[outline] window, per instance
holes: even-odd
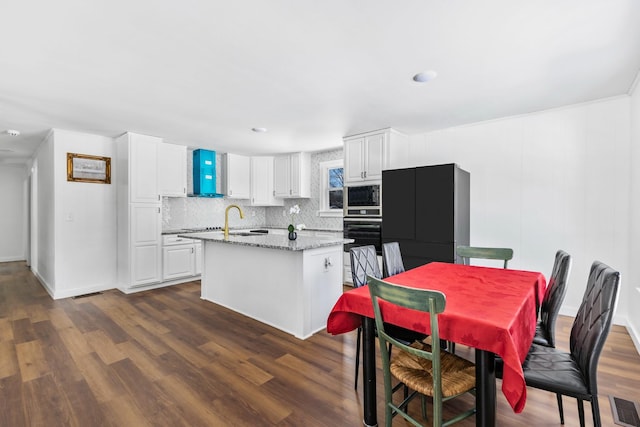
[[[328,161],[320,163],[320,197],[319,216],[343,216],[343,159]]]

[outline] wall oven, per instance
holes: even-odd
[[[373,184],[349,186],[345,187],[344,217],[381,217],[382,213],[381,200],[382,202],[381,183],[373,183]]]
[[[345,217],[343,232],[345,238],[354,239],[354,243],[344,244],[344,251],[347,252],[353,247],[368,245],[374,245],[378,255],[382,255],[382,218],[378,217]]]

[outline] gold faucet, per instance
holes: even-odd
[[[224,231],[224,239],[228,239],[229,235],[228,215],[231,208],[237,208],[239,212],[241,220],[242,218],[243,220],[244,216],[242,209],[239,206],[235,204],[231,204],[226,208],[225,213],[225,223],[223,231]]]

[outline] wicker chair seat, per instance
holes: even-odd
[[[433,382],[431,361],[411,354],[404,351],[399,351],[392,358],[390,364],[390,371],[394,377],[414,390],[428,396],[433,396]],[[441,351],[442,393],[444,398],[455,396],[473,389],[476,383],[475,372],[475,366],[472,362],[447,352]],[[431,345],[420,342],[415,342],[410,346],[431,352]]]

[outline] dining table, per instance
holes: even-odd
[[[446,308],[438,317],[440,339],[475,348],[476,379],[476,426],[495,426],[497,401],[495,367],[495,354],[503,359],[502,392],[514,412],[519,413],[524,409],[526,400],[526,386],[522,366],[535,334],[538,310],[546,288],[546,278],[540,272],[433,262],[384,279],[391,283],[408,287],[442,291],[446,297]],[[376,402],[375,325],[373,308],[369,291],[366,285],[343,293],[334,306],[327,320],[327,331],[334,335],[348,332],[362,326],[363,334],[363,420],[365,426],[377,426]],[[384,309],[385,322],[426,334],[430,333],[429,314],[394,306]]]

